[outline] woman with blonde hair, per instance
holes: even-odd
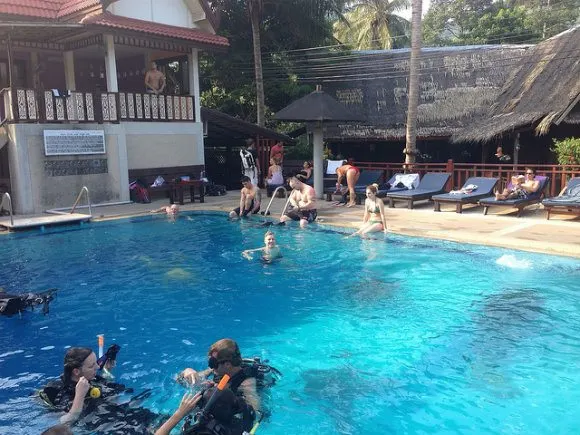
[[[383,200],[377,197],[378,188],[378,184],[373,184],[366,187],[366,198],[364,206],[364,210],[363,223],[360,229],[352,235],[362,235],[374,232],[378,232],[382,231],[387,234],[387,225]]]

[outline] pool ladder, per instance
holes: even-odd
[[[14,226],[13,217],[13,210],[11,197],[9,193],[5,192],[2,196],[2,200],[0,202],[0,209],[1,211],[5,200],[7,200],[8,204],[8,210],[10,214],[10,222],[11,226]]]
[[[290,199],[290,198],[286,189],[285,186],[279,186],[273,191],[272,196],[265,211],[263,213],[264,216],[268,216],[271,205],[279,190],[283,189],[286,201],[285,205],[282,211],[281,216],[283,216],[288,206]]]

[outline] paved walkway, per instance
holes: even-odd
[[[564,215],[556,215],[549,222],[545,217],[545,213],[538,204],[527,208],[520,219],[503,211],[499,214],[483,216],[482,208],[466,206],[463,214],[456,214],[453,208],[443,206],[440,213],[433,212],[432,203],[418,203],[414,211],[404,208],[386,209],[390,230],[398,234],[493,246],[504,247],[536,252],[562,255],[580,258],[580,219]],[[350,209],[343,207],[332,207],[328,201],[319,200],[319,218],[324,224],[357,228],[362,219],[363,207],[357,206]],[[150,204],[131,204],[92,208],[95,221],[146,214],[152,209],[161,207],[168,202],[160,200]],[[210,210],[229,211],[238,205],[240,195],[236,192],[230,192],[224,197],[206,197],[206,203],[186,203],[180,210]],[[285,202],[284,198],[275,198],[271,209],[274,216],[279,215]],[[78,210],[81,214],[86,211]]]

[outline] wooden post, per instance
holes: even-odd
[[[452,159],[448,159],[446,166],[446,172],[451,174],[449,180],[446,185],[446,190],[448,191],[452,190],[452,189],[454,185],[454,162]]]
[[[520,133],[516,133],[514,141],[514,149],[513,160],[514,166],[517,166],[519,162],[519,157],[520,143],[519,138],[520,140]]]

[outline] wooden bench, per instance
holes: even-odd
[[[205,188],[205,184],[199,180],[195,180],[196,176],[193,174],[198,174],[204,168],[200,166],[184,166],[180,167],[171,167],[159,168],[137,169],[129,170],[129,177],[130,181],[137,180],[141,181],[146,187],[151,197],[158,197],[162,195],[168,199],[171,204],[177,201],[181,204],[184,204],[185,193],[189,193],[189,199],[193,202],[198,198],[200,202],[204,202]],[[152,186],[155,180],[159,176],[163,177],[165,181],[161,186]],[[189,176],[191,181],[182,181],[181,176]],[[196,188],[198,192],[197,197],[195,193]]]

